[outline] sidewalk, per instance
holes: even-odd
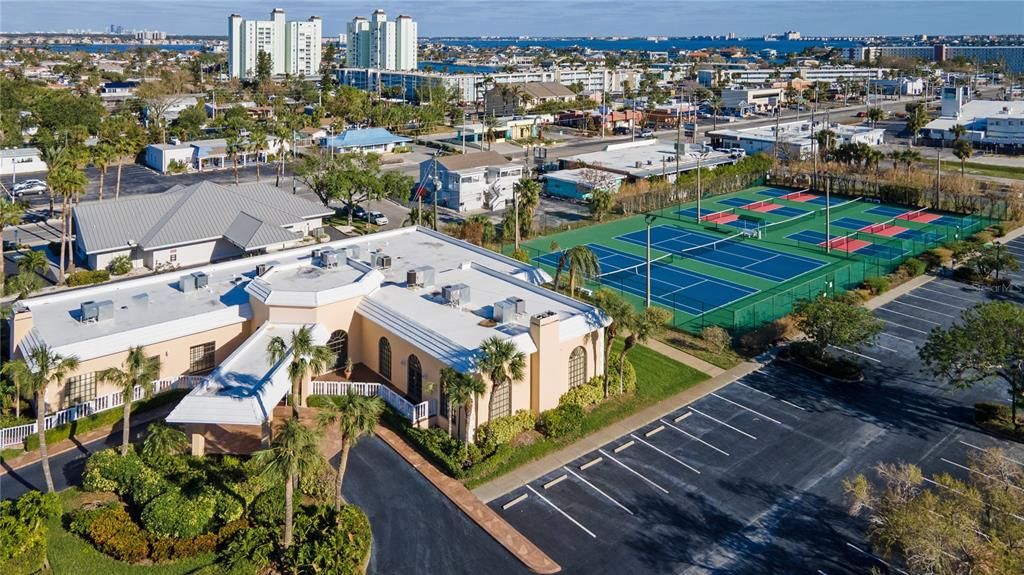
[[[652,339],[643,345],[668,357],[713,377],[720,375],[725,372],[725,370],[658,340]]]
[[[668,414],[727,385],[735,380],[761,368],[761,363],[745,362],[727,371],[719,370],[719,374],[694,386],[603,428],[558,451],[526,464],[507,474],[474,489],[473,493],[484,501],[491,501],[554,470],[559,468],[621,436]]]

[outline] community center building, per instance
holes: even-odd
[[[185,427],[195,452],[230,451],[238,435],[265,442],[275,406],[285,399],[292,386],[287,376],[290,353],[275,364],[268,359],[267,343],[277,335],[288,341],[292,333],[307,326],[317,343],[327,345],[336,355],[335,369],[344,369],[350,358],[360,372],[372,373],[383,399],[418,426],[441,426],[468,440],[478,425],[523,409],[536,413],[556,407],[561,395],[604,371],[604,329],[611,321],[595,307],[541,287],[550,277],[538,268],[422,227],[405,228],[206,266],[191,273],[167,273],[21,300],[10,320],[12,357],[25,357],[38,345],[81,361],[63,384],[50,386],[46,395],[46,410],[64,409],[117,390],[96,378],[102,369],[121,366],[131,346],[143,346],[147,355],[161,358],[160,379],[193,378],[192,389],[169,414],[168,421]],[[494,337],[512,342],[525,357],[526,368],[522,380],[487,388],[474,402],[471,418],[460,406],[450,406],[439,376],[445,366],[472,375],[483,342]],[[337,382],[337,374],[325,374],[301,385],[301,401]]]

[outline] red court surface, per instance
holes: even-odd
[[[894,225],[890,225],[887,227],[882,228],[876,225],[877,226],[869,226],[861,230],[860,231],[886,237],[894,237],[908,230],[908,228]]]
[[[750,204],[741,208],[749,211],[764,212],[770,212],[782,208],[783,206],[773,203],[767,202],[769,203],[760,203]]]
[[[708,222],[726,224],[734,221],[739,219],[738,215],[731,213],[717,213],[702,217],[702,220]]]
[[[941,215],[937,214],[922,212],[910,213],[897,216],[897,219],[901,219],[914,222],[923,223],[929,223],[941,218]]]
[[[852,239],[848,237],[842,237],[831,240],[830,245],[831,248],[843,251],[848,253],[856,251],[871,245],[871,242],[857,239]],[[824,246],[824,241],[818,245]]]
[[[804,193],[794,193],[794,194],[783,196],[781,199],[797,202],[806,202],[814,199],[818,197],[818,196],[814,194]]]

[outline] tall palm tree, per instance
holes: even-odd
[[[878,107],[873,107],[868,110],[867,116],[873,129],[876,125],[877,121],[884,120],[885,114],[882,108]]]
[[[969,140],[958,140],[954,143],[953,150],[953,154],[960,160],[961,166],[961,176],[963,177],[965,173],[965,163],[973,154],[973,147]]]
[[[188,446],[187,436],[181,431],[171,426],[158,423],[153,423],[148,426],[142,450],[143,455],[149,461],[156,461],[165,460],[177,454],[184,453]]]
[[[293,409],[293,417],[297,419],[299,404],[302,400],[302,389],[306,384],[308,378],[326,372],[334,362],[334,355],[327,346],[315,344],[310,327],[305,326],[292,332],[289,343],[279,336],[274,337],[268,342],[267,351],[269,362],[273,365],[278,363],[290,355],[291,361],[288,367],[288,377],[292,384],[291,401]]]
[[[24,215],[24,209],[22,205],[4,198],[0,197],[0,239],[2,241],[4,229],[10,226],[15,226],[21,223]],[[4,243],[0,241],[0,294],[3,293],[5,275],[3,272],[2,262],[4,262]]]
[[[452,408],[457,407],[465,409],[467,427],[472,418],[473,413],[473,404],[477,397],[486,391],[486,384],[481,378],[468,374],[461,373],[452,368],[446,367],[441,370],[440,382],[443,392],[449,403],[448,431],[451,435]],[[472,441],[467,428],[466,442]]]
[[[663,329],[664,325],[670,318],[669,312],[661,308],[655,307],[648,307],[641,313],[633,314],[627,326],[629,332],[624,341],[623,350],[620,356],[619,369],[619,394],[624,393],[623,385],[624,367],[628,353],[638,343],[645,343],[651,338],[656,336]]]
[[[601,288],[595,295],[595,303],[599,309],[612,319],[612,323],[605,328],[604,353],[604,374],[603,381],[605,398],[607,398],[610,392],[609,386],[610,358],[611,347],[620,330],[634,323],[634,317],[636,313],[632,305],[628,302],[618,293],[606,288]]]
[[[131,406],[134,399],[134,391],[136,387],[142,388],[144,398],[152,393],[155,381],[159,376],[161,364],[159,356],[147,357],[142,346],[136,346],[130,348],[121,368],[110,368],[100,371],[97,375],[97,380],[113,383],[122,390],[123,410],[123,424],[121,452],[122,456],[127,455],[130,444],[130,424]]]
[[[332,398],[334,400],[326,407],[327,411],[321,412],[318,419],[321,428],[336,425],[338,430],[341,443],[336,479],[335,510],[340,511],[343,503],[342,488],[350,450],[354,447],[359,438],[365,435],[373,435],[378,421],[385,408],[381,398],[359,395],[350,390],[347,394]]]
[[[566,261],[566,267],[568,271],[569,279],[569,294],[574,296],[576,286],[578,280],[593,277],[600,274],[600,265],[599,260],[595,253],[584,245],[580,245],[572,247],[565,253]]]
[[[30,274],[41,273],[48,267],[48,260],[46,256],[42,251],[36,250],[29,250],[23,253],[23,257],[18,263],[18,269],[20,274]]]
[[[49,463],[45,429],[46,405],[45,398],[48,387],[52,384],[62,384],[78,367],[79,361],[76,356],[63,356],[55,352],[45,343],[33,348],[26,358],[21,358],[8,362],[1,368],[0,372],[9,375],[17,384],[19,388],[35,395],[35,406],[39,444],[40,459],[48,492],[54,492],[54,485]]]
[[[477,369],[489,379],[492,387],[491,400],[493,404],[495,390],[504,385],[510,385],[514,382],[523,379],[525,372],[525,354],[517,348],[513,341],[494,336],[482,342],[476,364]]]
[[[258,125],[251,130],[249,135],[246,150],[247,152],[256,154],[256,181],[260,182],[260,161],[259,154],[265,150],[267,142],[267,131],[262,127]]]
[[[964,125],[958,123],[950,127],[949,130],[953,135],[955,141],[959,141],[962,137],[966,135],[968,131]]]
[[[283,544],[285,548],[291,547],[293,536],[294,486],[300,478],[316,471],[323,466],[323,457],[319,450],[317,433],[304,426],[298,419],[293,418],[286,421],[272,442],[270,448],[256,452],[253,457],[257,466],[264,468],[264,472],[285,483],[285,508]]]
[[[126,157],[133,158],[145,144],[144,134],[141,128],[131,116],[118,116],[116,122],[117,135],[114,141],[114,149],[116,156],[117,166],[115,188],[115,200],[120,196],[122,168]]]
[[[74,198],[85,191],[88,181],[85,175],[68,163],[61,163],[49,171],[47,181],[53,193],[60,195],[62,204],[61,221],[61,243],[59,263],[59,283],[63,284],[65,279],[66,260],[69,237],[70,237],[71,207]]]
[[[116,150],[113,144],[106,142],[100,142],[91,148],[90,153],[90,158],[92,163],[99,173],[98,190],[98,200],[102,203],[104,189],[105,179],[109,165],[115,158],[116,154]]]
[[[67,161],[67,146],[54,139],[41,146],[41,158],[47,166],[48,171],[51,173],[60,165]],[[51,183],[50,184],[48,216],[52,218],[54,211],[54,191]]]

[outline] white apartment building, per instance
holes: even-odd
[[[848,59],[854,61],[871,61],[880,57],[903,58],[913,58],[936,62],[962,57],[978,62],[1000,62],[1005,63],[1007,70],[1013,73],[1024,73],[1024,45],[967,46],[936,44],[935,45],[889,46],[869,46],[851,47],[846,50]]]
[[[283,9],[277,8],[272,11],[270,20],[248,20],[235,13],[230,16],[228,29],[229,49],[228,63],[230,76],[247,79],[255,75],[258,54],[266,52],[271,58],[273,75],[315,76],[319,73],[321,53],[322,21],[317,15],[305,21],[287,21]]]
[[[388,21],[384,10],[376,10],[369,20],[362,17],[357,17],[347,24],[346,33],[347,47],[346,56],[347,66],[353,68],[369,68],[383,70],[416,70],[418,65],[417,54],[417,23],[409,16],[401,15],[394,21]]]
[[[420,163],[420,183],[431,193],[437,193],[438,204],[460,212],[475,211],[483,209],[492,210],[504,207],[505,201],[513,198],[513,185],[522,178],[523,166],[509,161],[499,153],[492,151],[481,152],[450,156],[426,160]]]
[[[888,69],[880,68],[867,68],[847,66],[839,67],[810,67],[771,69],[701,69],[697,71],[698,84],[709,87],[718,84],[734,84],[758,86],[800,78],[807,81],[832,83],[844,79],[856,81],[883,79]]]

